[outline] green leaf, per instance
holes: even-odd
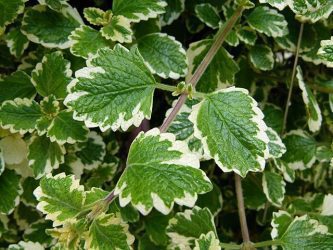
[[[92,7],[87,7],[89,8],[84,8],[83,12],[84,16],[88,22],[94,25],[101,25],[106,22],[105,17],[105,12],[102,10],[98,8]]]
[[[282,249],[291,250],[302,249],[306,250],[315,249],[330,249],[333,244],[333,234],[328,233],[328,229],[327,226],[321,224],[316,220],[310,219],[308,215],[304,215],[300,217],[297,217],[290,223],[286,229],[283,234],[278,237],[279,244],[284,248]],[[283,222],[284,224],[289,219],[284,219]],[[275,227],[275,225],[272,226]]]
[[[35,96],[36,92],[36,91],[34,87],[31,82],[30,76],[24,72],[22,71],[18,71],[14,72],[10,75],[0,80],[0,89],[5,90],[7,91],[1,91],[0,98],[0,103],[1,103],[7,100],[12,100],[16,98],[27,98],[31,99]]]
[[[89,229],[89,231],[86,237],[85,249],[98,250],[115,250],[120,249],[129,250],[135,239],[133,235],[132,236],[128,230],[129,226],[120,219],[120,218],[113,214],[103,214],[93,221]]]
[[[178,19],[182,12],[184,11],[185,7],[185,0],[166,0],[167,5],[165,8],[165,13],[162,15],[161,20],[161,25],[163,26],[170,25],[174,20]]]
[[[0,0],[0,7],[1,5],[0,14],[0,34],[1,36],[4,31],[6,26],[14,21],[18,15],[22,13],[24,10],[25,2],[27,2],[27,0],[13,0],[9,1],[5,0]]]
[[[11,54],[17,58],[20,58],[23,54],[24,52],[27,48],[29,44],[29,41],[26,36],[22,34],[21,30],[17,27],[14,27],[7,33],[5,38],[6,42]]]
[[[130,22],[127,18],[124,17],[119,15],[120,16],[113,16],[108,24],[104,26],[101,30],[101,32],[102,36],[109,40],[110,40],[121,43],[131,43],[132,41],[132,37],[133,33],[131,29]]]
[[[206,208],[202,209],[198,207],[195,207],[191,210],[186,210],[182,212],[177,213],[169,222],[167,229],[167,235],[170,237],[171,245],[177,247],[181,249],[190,249],[189,247],[194,245],[194,241],[200,238],[201,235],[211,232],[216,236],[216,230],[214,222],[214,218],[210,211]]]
[[[277,211],[279,212],[273,212],[273,214],[271,224],[272,228],[271,235],[272,239],[276,239],[277,238],[282,236],[280,235],[283,235],[290,224],[293,220],[292,216],[287,212],[282,210]]]
[[[321,0],[317,1],[307,0],[291,0],[286,2],[288,3],[288,4],[291,9],[296,15],[296,19],[297,19],[302,22],[309,22],[314,23],[320,20],[328,18],[333,10],[333,2],[330,0]]]
[[[38,2],[42,5],[46,5],[53,10],[57,11],[61,11],[62,9],[67,7],[69,6],[67,2],[69,1],[67,0],[38,0]]]
[[[32,82],[36,88],[38,93],[43,96],[55,95],[58,98],[65,98],[67,94],[66,88],[69,83],[71,79],[72,72],[70,68],[70,63],[68,60],[64,59],[62,53],[59,51],[58,51],[48,54],[43,57],[42,62],[38,63],[35,68],[31,73],[32,77]]]
[[[202,141],[205,154],[208,158],[213,158],[217,164],[223,171],[228,172],[233,171],[243,177],[250,171],[262,171],[265,166],[265,161],[268,157],[268,144],[269,140],[266,132],[267,128],[263,120],[263,113],[257,106],[257,102],[249,95],[247,90],[239,88],[232,87],[206,95],[205,99],[193,107],[193,110],[189,118],[194,124],[194,135]]]
[[[327,146],[324,145],[322,146],[317,147],[316,152],[316,159],[321,162],[330,162],[333,157],[333,152],[331,148]]]
[[[167,4],[167,3],[163,1],[149,0],[132,1],[130,0],[114,0],[112,6],[112,10],[114,15],[121,15],[125,17],[131,21],[132,22],[138,22],[142,20],[147,20],[150,18],[154,18],[158,16],[159,14],[163,14],[165,12],[164,8]]]
[[[55,142],[51,142],[48,137],[42,136],[35,136],[31,139],[31,143],[29,145],[29,151],[28,155],[29,165],[33,170],[35,178],[38,179],[44,175],[50,173],[53,169],[57,169],[62,162],[63,164],[64,160],[65,148],[59,145]]]
[[[218,239],[213,231],[210,232],[204,235],[203,233],[200,237],[200,238],[195,240],[195,248],[194,246],[193,250],[208,250],[212,249],[216,250],[220,250],[221,248],[219,239]]]
[[[270,47],[269,47],[265,45],[255,45],[250,49],[249,56],[250,60],[254,67],[260,70],[267,71],[272,70],[274,66],[274,55]]]
[[[288,1],[282,0],[259,0],[260,3],[267,3],[273,7],[274,7],[280,10],[280,11],[284,9],[288,4]]]
[[[268,200],[275,206],[280,207],[282,204],[284,198],[285,190],[285,183],[282,176],[276,173],[268,171],[264,171],[263,174],[262,184],[263,186],[263,190]]]
[[[211,212],[214,215],[212,216],[217,216],[222,209],[223,204],[223,200],[221,191],[219,187],[215,184],[213,184],[213,189],[209,192],[200,196],[199,197],[197,203],[196,201],[196,206],[203,208],[207,207]]]
[[[43,5],[35,5],[35,6],[27,10],[23,18],[21,30],[23,34],[27,36],[30,41],[41,44],[46,47],[50,48],[54,48],[65,49],[70,47],[71,43],[68,39],[68,37],[71,33],[74,30],[82,24],[82,20],[77,11],[77,10],[70,7],[61,9],[61,12],[57,12],[50,9]]]
[[[85,196],[84,191],[84,187],[79,184],[79,180],[76,180],[73,175],[67,176],[63,173],[53,176],[50,174],[42,178],[40,182],[40,186],[33,192],[35,196],[39,202],[37,206],[37,209],[46,215],[46,219],[53,221],[53,226],[55,227],[63,224],[69,222],[75,222],[76,220],[75,216],[80,213],[83,205]]]
[[[154,78],[145,65],[137,49],[129,51],[120,45],[116,45],[113,50],[106,48],[100,49],[95,57],[91,58],[87,62],[88,67],[82,69],[76,72],[76,77],[69,86],[70,93],[65,100],[66,105],[73,108],[74,112],[74,119],[81,121],[85,121],[87,127],[95,127],[99,126],[102,132],[110,128],[114,131],[121,127],[123,130],[127,130],[131,125],[139,126],[141,122],[144,118],[150,119],[152,108],[153,94],[156,83]]]
[[[148,214],[154,207],[163,214],[167,214],[172,210],[174,203],[187,206],[192,207],[197,199],[197,194],[205,193],[211,190],[212,186],[209,180],[203,171],[199,169],[199,161],[189,150],[187,146],[184,142],[175,140],[175,135],[168,133],[162,133],[157,129],[153,129],[145,133],[140,133],[131,145],[127,161],[127,167],[118,182],[115,190],[115,194],[119,194],[119,200],[122,207],[130,203],[144,215]]]
[[[218,28],[219,27],[220,17],[218,12],[216,8],[210,4],[208,3],[204,3],[202,4],[197,4],[195,7],[195,12],[197,17],[204,23],[208,26],[214,29]]]
[[[226,85],[234,84],[235,75],[239,70],[238,64],[234,61],[232,57],[222,46],[215,55],[212,61],[200,79],[195,89],[201,92],[210,92],[214,91],[219,88],[223,88]],[[212,44],[213,40],[209,39],[205,39],[191,44],[187,52],[187,56],[189,61],[189,73],[186,78],[188,82],[208,51]]]
[[[51,245],[53,240],[51,236],[47,235],[45,231],[50,228],[52,228],[52,224],[50,221],[46,221],[43,219],[41,219],[29,225],[29,228],[25,229],[23,237],[25,241],[28,241],[37,242],[45,246],[49,246]]]
[[[286,181],[291,183],[295,181],[295,170],[290,167],[287,163],[279,159],[273,158],[274,165],[276,166],[283,175],[283,176]]]
[[[177,79],[180,77],[184,77],[187,73],[187,62],[186,53],[182,46],[180,42],[176,41],[174,37],[161,33],[152,33],[154,34],[149,34],[143,37],[138,40],[138,49],[139,51],[152,73],[156,74],[163,78],[169,78]]]
[[[281,134],[282,130],[283,122],[283,112],[281,108],[275,105],[270,103],[266,103],[264,108],[263,111],[264,115],[264,119],[265,123],[279,134]]]
[[[322,40],[320,44],[320,49],[318,50],[318,54],[321,59],[322,59],[324,64],[328,67],[333,67],[333,35],[330,40]]]
[[[166,246],[168,243],[168,237],[166,234],[166,228],[168,225],[169,220],[171,217],[171,215],[164,215],[156,211],[151,212],[147,217],[145,217],[144,223],[146,231],[151,241],[155,244],[159,246]]]
[[[242,179],[243,194],[244,196],[244,202],[247,208],[258,210],[260,209],[264,209],[265,205],[267,201],[266,197],[263,191],[261,174],[251,174],[247,176],[247,178]]]
[[[19,204],[19,199],[20,195],[23,191],[20,183],[20,176],[15,173],[15,171],[6,169],[0,176],[0,213],[9,214],[11,214],[16,206]]]
[[[307,168],[311,168],[314,163],[316,159],[315,157],[316,151],[316,141],[308,134],[304,131],[300,130],[293,130],[288,133],[283,139],[283,143],[284,143],[287,149],[286,153],[280,158],[286,163],[289,168],[296,170],[298,169],[303,170]]]
[[[257,39],[257,35],[255,31],[249,27],[247,26],[243,26],[237,30],[237,34],[238,38],[246,44],[254,46]]]
[[[288,24],[285,19],[283,15],[279,13],[274,9],[271,9],[265,6],[258,6],[251,12],[247,19],[248,24],[255,30],[268,36],[276,37],[280,37],[288,34],[288,30],[287,26]]]
[[[109,41],[104,38],[100,32],[90,27],[85,25],[81,25],[81,26],[73,31],[69,37],[69,39],[72,43],[70,50],[73,55],[82,57],[86,59],[90,56],[96,53],[98,49],[106,47],[108,47],[111,45]],[[90,42],[93,41],[95,42]]]
[[[268,145],[270,158],[279,158],[286,152],[286,148],[282,141],[280,137],[277,133],[276,131],[269,127],[268,127],[266,132],[268,136],[269,140],[269,141]]]
[[[62,110],[52,121],[48,128],[47,135],[52,142],[56,142],[61,145],[67,143],[73,144],[77,142],[85,141],[87,139],[88,129],[84,126],[83,122],[77,121],[73,119],[73,112],[66,110]]]
[[[10,100],[3,103],[0,109],[0,123],[3,128],[8,129],[13,133],[18,132],[21,134],[28,132],[32,132],[35,130],[35,126],[37,121],[42,115],[41,109],[37,102],[25,98],[23,99],[17,98],[12,101]]]
[[[305,84],[303,76],[302,70],[299,65],[298,67],[297,65],[297,70],[296,79],[297,77],[299,87],[302,91],[302,96],[305,106],[307,114],[307,119],[309,130],[312,132],[316,132],[320,130],[321,125],[322,121],[322,117],[320,108],[315,96],[314,95],[309,87]]]

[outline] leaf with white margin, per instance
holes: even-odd
[[[184,11],[185,7],[185,0],[166,0],[167,5],[165,8],[165,12],[161,17],[161,25],[163,26],[170,25],[174,20],[178,19],[182,12]]]
[[[333,153],[332,149],[328,146],[324,145],[320,145],[322,146],[318,146],[316,152],[316,159],[320,162],[330,162],[333,157]]]
[[[16,58],[20,58],[23,54],[24,52],[27,48],[29,44],[29,40],[27,38],[21,31],[18,27],[14,27],[6,34],[5,38],[6,42],[11,54],[15,56]]]
[[[258,6],[251,12],[247,19],[248,24],[254,29],[261,33],[263,33],[267,35],[268,36],[276,37],[280,37],[285,35],[288,34],[288,30],[287,26],[288,24],[282,14],[278,13],[278,11],[274,9],[271,9],[265,6]]]
[[[280,11],[284,9],[288,4],[286,0],[259,0],[260,3],[267,3],[273,7],[274,7],[280,10]]]
[[[312,132],[316,132],[320,130],[321,125],[322,121],[322,117],[320,108],[315,96],[314,95],[309,87],[305,84],[301,67],[297,65],[297,72],[296,77],[298,81],[299,88],[301,89],[302,93],[302,98],[304,102],[306,110],[307,116],[307,121],[309,129]]]
[[[89,131],[85,126],[83,122],[77,121],[73,119],[73,112],[68,110],[63,110],[55,117],[54,117],[52,121],[47,130],[47,135],[52,142],[56,142],[61,145],[67,143],[73,144],[77,142],[81,142],[87,140],[87,135]]]
[[[291,222],[283,233],[276,238],[279,244],[283,249],[290,250],[295,250],[302,249],[306,250],[319,249],[330,249],[333,244],[333,235],[328,232],[327,226],[321,224],[317,220],[309,218],[308,214],[300,217],[297,217]],[[273,225],[273,231],[275,226]]]
[[[169,78],[177,79],[183,77],[187,74],[187,64],[186,51],[182,48],[182,44],[173,37],[163,33],[152,33],[140,38],[137,45],[140,53],[145,61],[146,64],[153,74],[156,74],[163,78]]]
[[[94,7],[86,7],[88,8],[84,8],[83,12],[84,16],[88,22],[94,25],[101,25],[106,22],[105,17],[105,11],[104,11],[101,9]]]
[[[53,176],[49,174],[43,177],[40,181],[40,186],[34,190],[34,194],[38,201],[37,209],[46,215],[46,220],[52,220],[54,227],[61,225],[68,222],[75,222],[76,220],[75,216],[80,213],[85,199],[84,188],[83,186],[79,184],[79,180],[76,180],[73,175],[66,176],[64,173],[60,173],[60,174]]]
[[[128,230],[129,226],[116,214],[102,214],[94,220],[90,226],[89,231],[85,237],[85,249],[98,250],[118,250],[116,249],[128,250],[132,249],[131,245],[134,243],[135,239],[133,235]]]
[[[20,182],[21,177],[14,172],[16,171],[6,169],[0,176],[0,213],[8,214],[12,213],[14,209],[19,203],[20,194],[23,192]]]
[[[20,99],[22,98],[17,98],[12,101],[11,100],[3,102],[2,106],[0,108],[0,123],[3,128],[8,129],[13,133],[18,132],[21,134],[28,132],[32,132],[35,130],[35,126],[37,121],[42,115],[41,109],[37,102],[26,98]]]
[[[215,55],[212,61],[209,65],[200,79],[195,89],[202,92],[211,92],[226,85],[234,84],[235,75],[239,70],[237,63],[233,60],[233,56],[228,53],[222,46]],[[211,46],[214,41],[210,39],[206,39],[197,42],[191,43],[187,51],[187,55],[189,63],[189,73],[186,77],[186,81],[188,82],[201,62]]]
[[[83,22],[76,9],[74,9],[71,7],[63,8],[60,13],[47,8],[45,5],[35,5],[35,6],[27,10],[23,18],[21,30],[23,34],[27,36],[30,41],[41,44],[46,47],[50,48],[54,48],[65,49],[70,47],[71,43],[68,38],[72,31],[79,27]]]
[[[159,14],[163,14],[165,11],[164,9],[167,4],[165,1],[147,0],[134,1],[130,0],[114,0],[112,6],[112,10],[114,15],[121,15],[128,19],[132,22],[139,22],[142,20],[147,20],[150,18],[154,18],[158,16]]]
[[[53,169],[57,169],[60,164],[64,162],[64,155],[66,151],[64,147],[55,142],[51,142],[48,137],[42,136],[34,136],[31,140],[29,147],[29,151],[28,155],[29,165],[33,170],[35,178],[38,179],[44,175],[50,173]]]
[[[324,64],[328,67],[333,67],[333,35],[330,40],[322,40],[320,43],[320,49],[318,50],[318,54],[321,59],[322,59]]]
[[[268,171],[264,171],[263,174],[262,184],[263,186],[263,190],[267,198],[274,206],[279,207],[281,206],[284,198],[285,190],[285,183],[282,176],[279,174],[272,172]]]
[[[166,215],[161,214],[157,211],[153,210],[149,215],[144,218],[144,224],[146,232],[146,233],[149,237],[150,240],[155,244],[162,247],[167,245],[169,240],[168,236],[166,234],[166,228],[168,225],[169,220],[171,219],[173,215],[172,214]]]
[[[281,158],[287,165],[289,167],[295,170],[304,170],[307,168],[311,168],[314,163],[316,159],[315,154],[316,156],[316,142],[314,138],[309,135],[309,134],[302,130],[293,130],[286,134],[283,139],[283,143],[285,144],[287,150],[285,154]]]
[[[61,11],[62,9],[67,7],[69,6],[67,2],[69,1],[67,0],[38,0],[39,4],[44,5],[46,5],[53,10],[57,11]]]
[[[322,206],[321,207],[321,215],[326,216],[332,216],[333,214],[333,196],[332,194],[329,194],[325,195]]]
[[[217,237],[214,232],[211,231],[210,233],[204,234],[201,235],[200,238],[195,240],[195,247],[192,249],[195,250],[220,250],[221,248],[219,239]]]
[[[86,59],[90,56],[96,53],[98,49],[106,47],[108,47],[112,44],[109,41],[104,38],[100,32],[90,27],[85,25],[81,25],[81,26],[73,31],[69,37],[69,39],[72,43],[70,50],[73,55],[82,57]]]
[[[195,5],[195,12],[197,17],[204,23],[209,27],[215,29],[219,27],[220,17],[218,12],[216,8],[210,4],[208,3],[202,3],[204,4],[199,4]]]
[[[5,161],[3,155],[3,151],[0,145],[0,175],[4,172],[5,168]],[[1,140],[0,143],[1,145]],[[1,233],[0,235],[1,237]]]
[[[0,13],[0,34],[1,36],[4,31],[6,26],[14,21],[16,17],[24,11],[25,2],[27,2],[27,0],[13,0],[9,1],[5,0],[0,0],[0,4],[1,8]]]
[[[12,134],[1,139],[0,142],[0,149],[2,149],[2,152],[4,160],[6,164],[19,164],[25,160],[27,156],[28,151],[26,142],[25,142],[19,134]]]
[[[203,171],[198,168],[200,164],[198,158],[190,152],[185,142],[177,141],[172,133],[160,133],[159,129],[155,128],[145,133],[141,132],[133,142],[130,148],[127,160],[127,166],[116,186],[115,190],[115,194],[119,194],[120,205],[123,207],[130,203],[144,215],[147,215],[154,207],[163,214],[167,214],[172,210],[174,203],[191,207],[193,207],[197,198],[197,194],[207,193],[212,189],[212,185]]]
[[[40,219],[30,224],[28,228],[24,230],[23,239],[26,241],[30,241],[37,242],[41,244],[46,247],[49,247],[54,241],[52,237],[46,233],[46,230],[52,228],[52,222],[44,220],[45,219]]]
[[[296,15],[296,19],[297,19],[302,22],[307,22],[314,23],[320,20],[327,19],[330,15],[333,10],[333,1],[331,0],[315,0],[317,1],[309,0],[286,0],[286,2],[290,8]]]
[[[100,30],[103,37],[107,38],[106,39],[121,43],[130,43],[132,42],[132,38],[133,32],[131,29],[130,21],[126,18],[120,15],[116,16],[113,16],[109,22],[108,24],[107,24]]]
[[[248,93],[246,89],[232,87],[208,94],[205,97],[199,104],[195,105],[189,119],[194,125],[194,136],[201,140],[204,150],[206,156],[214,159],[217,164],[223,171],[228,172],[233,171],[243,177],[250,171],[258,172],[263,170],[265,166],[265,161],[269,156],[268,145],[269,139],[266,133],[267,127],[263,120],[264,115],[257,105],[257,103]]]
[[[156,83],[154,78],[145,64],[137,49],[128,50],[117,43],[113,50],[106,48],[100,49],[94,57],[87,60],[87,67],[81,69],[75,73],[76,77],[68,87],[70,93],[66,98],[64,102],[66,106],[71,107],[74,111],[74,119],[80,121],[85,121],[86,127],[99,127],[103,132],[110,128],[115,131],[120,128],[125,131],[132,125],[139,126],[144,118],[150,119],[152,110],[153,94]]]
[[[192,249],[189,247],[194,246],[194,240],[199,239],[202,234],[206,234],[210,232],[214,233],[215,237],[217,236],[215,227],[214,218],[209,209],[205,208],[194,207],[192,210],[186,210],[182,212],[177,213],[173,218],[169,220],[169,224],[167,228],[167,234],[169,237],[171,242],[171,246],[179,247],[181,249]]]
[[[237,28],[237,33],[236,33],[238,38],[246,44],[253,45],[251,46],[255,45],[255,43],[257,39],[257,35],[255,31],[251,28],[247,26],[243,26],[238,29]]]
[[[8,250],[43,250],[45,249],[40,243],[36,242],[29,241],[25,242],[26,241],[21,241],[16,244],[11,244],[8,246]]]
[[[272,228],[271,235],[272,239],[275,239],[279,237],[284,234],[286,230],[293,220],[292,216],[287,212],[282,210],[277,211],[279,212],[273,212],[271,224]]]
[[[269,157],[272,158],[280,158],[286,151],[286,147],[283,143],[280,137],[276,131],[269,127],[267,127],[266,133],[267,133],[269,140],[268,146],[269,150]]]
[[[269,47],[265,45],[256,45],[252,47],[249,52],[249,56],[250,60],[254,67],[260,70],[267,71],[272,70],[274,66],[274,55],[270,47]]]
[[[43,57],[42,62],[38,63],[34,69],[31,74],[32,78],[32,82],[36,88],[38,93],[42,96],[54,95],[58,98],[65,98],[67,94],[66,90],[67,86],[71,80],[72,72],[70,68],[70,63],[68,60],[64,59],[63,54],[59,51],[47,54]]]
[[[2,79],[0,79],[0,89],[5,90],[7,91],[1,91],[0,98],[0,104],[5,101],[8,100],[12,100],[16,98],[27,98],[31,99],[36,95],[36,91],[35,88],[31,82],[31,80],[30,76],[23,71],[18,71],[14,72],[10,75],[5,77]]]

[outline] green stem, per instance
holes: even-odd
[[[173,92],[177,90],[177,87],[165,84],[160,83],[156,83],[156,85],[155,85],[157,89],[165,90],[166,91]]]
[[[244,9],[244,6],[239,6],[234,13],[227,22],[225,26],[221,27],[216,36],[216,38],[213,43],[209,50],[189,81],[189,82],[193,87],[194,90],[196,85],[204,73],[206,69],[223,43],[225,39],[235,24],[238,19],[241,15]],[[175,118],[182,106],[185,102],[187,98],[187,94],[185,93],[180,96],[178,101],[173,109],[169,115],[164,121],[160,128],[160,132],[166,132],[168,128],[172,122]]]
[[[288,115],[289,107],[291,105],[290,102],[292,94],[294,80],[296,73],[296,69],[298,64],[299,52],[303,34],[304,27],[304,23],[301,23],[298,39],[296,50],[296,53],[291,78],[288,95],[285,107],[282,130],[281,134],[284,134],[284,132],[286,128],[287,119]]]
[[[279,240],[267,240],[269,241],[265,241],[254,243],[253,242],[253,246],[257,248],[262,247],[270,246],[275,245],[281,245],[281,241]]]
[[[234,244],[228,243],[220,243],[220,245],[222,249],[237,250],[241,249],[241,245]]]

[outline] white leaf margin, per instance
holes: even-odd
[[[333,35],[330,40],[322,40],[320,43],[320,47],[317,53],[320,56],[322,56],[326,54],[325,50],[324,52],[324,47],[329,46],[331,46],[333,49]],[[322,59],[322,61],[321,62],[325,64],[328,67],[333,67],[333,61],[329,61]],[[332,52],[332,58],[333,56],[333,50]]]
[[[266,178],[265,172],[264,171],[262,178],[262,183],[263,191],[266,196],[266,197],[274,206],[279,207],[281,206],[284,199],[284,195],[286,191],[285,189],[286,183],[285,184],[284,180],[282,176],[281,179],[280,186],[282,190],[283,196],[279,198],[276,202],[274,201],[273,200],[270,194],[267,181]]]

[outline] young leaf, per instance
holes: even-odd
[[[175,40],[175,38],[166,34],[158,33],[152,33],[154,34],[149,34],[143,37],[138,40],[138,48],[140,53],[144,59],[151,72],[158,75],[163,78],[169,78],[177,79],[180,77],[184,77],[187,73],[187,63],[186,52],[182,47],[181,43]]]
[[[333,10],[333,2],[330,0],[322,0],[318,1],[306,0],[288,0],[287,3],[291,9],[296,15],[296,17],[299,21],[304,22],[309,22],[314,23],[320,20],[328,18]]]
[[[267,3],[272,6],[280,10],[280,11],[284,9],[288,4],[288,2],[284,0],[259,0],[260,3]]]
[[[8,100],[13,100],[16,98],[27,98],[31,99],[35,96],[36,92],[36,91],[33,85],[32,86],[31,80],[29,75],[22,71],[17,71],[1,80],[0,78],[0,89],[5,90],[7,91],[1,91],[0,98],[0,104],[5,101]]]
[[[139,22],[142,20],[147,20],[150,18],[154,18],[158,16],[159,14],[163,14],[165,12],[164,7],[168,4],[164,1],[148,0],[133,1],[129,0],[114,0],[112,6],[112,10],[114,15],[121,15],[128,19],[132,22]]]
[[[3,128],[8,129],[13,133],[18,132],[21,134],[28,132],[32,132],[35,130],[35,126],[37,121],[42,115],[41,109],[37,102],[25,98],[23,99],[17,98],[12,101],[5,101],[2,105],[0,109],[0,123]]]
[[[69,83],[71,79],[72,72],[70,68],[70,63],[68,60],[64,59],[62,54],[59,50],[53,53],[47,54],[43,57],[42,62],[38,63],[35,68],[31,73],[32,77],[32,82],[36,88],[38,93],[42,96],[54,95],[58,98],[65,98],[67,94],[66,92],[66,88]]]
[[[318,50],[318,54],[321,59],[322,59],[324,64],[328,67],[333,67],[333,35],[330,40],[322,40],[320,44],[320,49]]]
[[[195,12],[197,17],[204,23],[208,26],[214,29],[218,28],[219,27],[220,17],[218,12],[216,8],[210,4],[208,3],[204,3],[202,4],[197,4],[195,7]]]
[[[219,239],[217,237],[213,231],[210,232],[204,235],[203,233],[200,237],[200,238],[195,240],[195,248],[194,246],[193,250],[210,250],[208,249],[220,250],[221,248]]]
[[[16,17],[24,11],[24,6],[26,1],[27,3],[27,0],[12,0],[9,2],[6,0],[0,0],[1,11],[0,12],[0,34],[1,36],[4,31],[6,26],[14,21]]]
[[[307,111],[308,123],[309,130],[312,132],[316,132],[320,130],[321,125],[322,121],[322,117],[320,108],[315,96],[314,95],[311,90],[305,83],[303,78],[303,74],[301,69],[300,66],[297,66],[297,72],[296,77],[298,81],[299,87],[302,91],[302,97],[305,104],[306,110]]]
[[[102,36],[109,40],[110,40],[121,43],[131,43],[132,41],[132,37],[133,33],[130,26],[130,21],[126,18],[122,16],[113,16],[108,24],[104,26],[101,30],[101,32]]]
[[[167,5],[165,8],[165,12],[161,17],[161,25],[164,26],[169,25],[175,20],[179,18],[180,14],[184,11],[185,7],[185,0],[166,0]]]
[[[286,151],[286,147],[283,143],[280,137],[277,133],[276,131],[269,127],[268,127],[266,132],[268,136],[269,140],[268,146],[269,150],[269,157],[272,158],[280,158]]]
[[[128,250],[132,249],[131,245],[132,245],[135,239],[133,235],[132,236],[128,230],[129,226],[120,219],[117,215],[111,214],[103,214],[95,219],[90,226],[89,231],[86,237],[85,249],[98,250],[115,250],[119,249]]]
[[[315,157],[316,151],[316,141],[309,135],[305,131],[299,130],[293,130],[288,133],[283,139],[283,143],[284,143],[287,149],[286,153],[281,158],[287,165],[289,167],[295,170],[299,169],[303,170],[307,168],[311,168],[314,163],[316,159]]]
[[[26,241],[21,241],[16,244],[11,244],[8,246],[8,250],[26,250],[30,249],[39,250],[43,250],[45,249],[40,243],[36,242],[29,241],[25,242]]]
[[[100,32],[90,27],[85,25],[81,25],[81,26],[73,31],[69,37],[69,39],[72,43],[70,50],[72,54],[78,56],[82,57],[86,59],[90,56],[96,53],[98,49],[111,46],[110,42],[103,37]],[[93,42],[90,41],[95,41]]]
[[[272,70],[274,66],[274,55],[270,47],[269,47],[265,45],[255,45],[250,49],[249,56],[250,60],[254,67],[260,70],[267,71]]]
[[[82,69],[76,72],[76,77],[69,86],[70,93],[65,100],[66,105],[73,108],[74,112],[74,119],[81,121],[85,121],[86,127],[95,127],[99,126],[102,132],[110,128],[114,131],[121,127],[123,130],[127,130],[131,125],[139,126],[141,122],[144,118],[150,119],[152,108],[152,101],[154,89],[156,83],[148,68],[145,65],[137,49],[129,51],[121,45],[116,45],[113,50],[106,48],[100,49],[95,57],[91,58],[87,62],[88,67]]]
[[[282,204],[284,198],[285,190],[285,183],[282,176],[273,172],[268,171],[264,171],[262,180],[263,190],[268,200],[275,206],[280,207]]]
[[[194,124],[194,135],[202,141],[204,149],[205,155],[214,159],[217,164],[223,171],[228,172],[233,171],[243,177],[250,171],[262,171],[265,166],[265,159],[269,158],[268,145],[269,140],[266,132],[267,128],[263,120],[263,116],[262,112],[257,106],[257,102],[249,95],[247,90],[239,88],[232,87],[227,89],[221,90],[207,95],[203,101],[193,107],[193,110],[189,118]]]
[[[9,214],[11,214],[16,206],[19,204],[19,199],[20,195],[22,192],[22,188],[20,182],[20,176],[15,173],[15,171],[6,169],[0,176],[0,213]]]
[[[47,8],[45,5],[35,5],[35,6],[27,10],[23,18],[21,30],[23,34],[27,36],[30,41],[41,44],[46,47],[53,48],[65,49],[70,47],[71,43],[68,39],[68,37],[71,33],[71,32],[82,24],[81,18],[76,10],[70,7],[62,9],[60,13]]]
[[[199,81],[196,87],[197,90],[203,92],[211,92],[226,85],[234,84],[234,79],[235,75],[239,70],[238,64],[234,61],[232,56],[222,47],[218,51],[212,61]],[[203,59],[212,44],[213,40],[206,39],[191,44],[187,52],[187,56],[189,60],[189,74],[185,77],[188,82]]]
[[[181,249],[190,249],[190,246],[193,246],[195,239],[199,239],[202,234],[206,234],[212,231],[216,238],[216,230],[214,222],[214,218],[210,211],[206,208],[202,209],[198,207],[194,207],[192,210],[186,210],[182,212],[177,213],[173,218],[169,220],[169,224],[167,228],[167,234],[170,238],[171,246],[177,247]]]
[[[76,220],[75,216],[80,212],[83,205],[85,196],[84,191],[84,187],[79,184],[79,180],[77,180],[71,175],[67,176],[63,173],[53,176],[49,174],[41,179],[40,184],[38,188],[34,190],[34,194],[38,201],[37,209],[46,215],[46,219],[53,221],[53,226],[55,227],[63,224],[67,222],[75,222]]]
[[[29,41],[26,36],[22,34],[21,30],[17,27],[14,27],[7,33],[5,38],[6,42],[11,54],[17,58],[20,58],[23,54],[24,52],[27,48],[29,44]]]
[[[122,207],[130,203],[144,215],[148,214],[154,207],[163,214],[168,214],[175,203],[192,207],[197,199],[197,194],[205,193],[211,190],[212,186],[209,180],[203,171],[199,169],[199,161],[189,150],[187,146],[184,142],[175,140],[175,135],[168,133],[162,133],[157,129],[153,129],[145,133],[140,133],[131,145],[127,161],[127,167],[118,182],[115,190],[115,194],[119,194],[119,200]]]
[[[268,36],[276,37],[280,37],[285,35],[288,34],[288,30],[287,26],[288,24],[285,19],[283,15],[279,13],[274,9],[271,9],[265,6],[258,6],[251,12],[247,19],[248,24],[254,29],[261,33],[263,33],[267,35]]]
[[[31,143],[29,145],[29,151],[28,155],[29,165],[33,170],[35,178],[38,179],[44,175],[50,173],[53,169],[57,169],[62,162],[63,164],[64,160],[65,148],[59,145],[55,142],[51,142],[48,137],[42,136],[35,136],[31,139]]]

